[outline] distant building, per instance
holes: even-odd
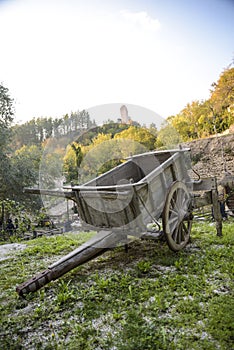
[[[122,105],[120,109],[121,118],[121,122],[124,124],[128,124],[130,123],[130,119],[128,115],[128,110],[126,106],[124,105]]]
[[[128,110],[126,106],[124,105],[122,105],[120,109],[121,118],[119,118],[117,119],[117,123],[128,124],[134,126],[140,127],[142,125],[136,121],[132,120],[130,116],[128,114]]]

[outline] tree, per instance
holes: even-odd
[[[129,128],[115,135],[115,138],[119,138],[132,140],[136,142],[137,143],[142,144],[146,149],[146,151],[152,150],[154,149],[154,145],[156,140],[156,136],[152,133],[146,128],[134,126],[130,126]]]
[[[200,137],[200,129],[201,125],[199,125],[199,119],[202,115],[210,113],[209,109],[204,104],[204,102],[196,101],[192,101],[192,102],[187,104],[185,108],[179,113],[175,116],[172,116],[166,119],[169,123],[176,131],[181,137],[183,141],[188,141]]]
[[[13,100],[9,95],[9,90],[2,85],[0,83],[0,151],[2,152],[4,148],[9,140],[10,134],[10,127],[13,120],[13,114],[14,116],[13,107]]]
[[[2,85],[0,85],[0,184],[1,182],[0,191],[0,199],[6,199],[8,189],[12,187],[11,178],[11,167],[9,155],[8,144],[10,139],[11,131],[10,127],[13,120],[13,114],[14,116],[13,107],[13,99],[9,95],[9,90]]]
[[[155,148],[169,149],[173,148],[179,144],[182,140],[180,135],[177,131],[170,123],[171,122],[165,122],[167,123],[163,124],[159,132],[158,131],[158,136],[156,141],[155,144]]]
[[[76,162],[76,155],[71,145],[72,144],[69,144],[66,149],[66,153],[63,159],[63,170],[66,180],[66,182],[70,182],[75,181],[77,182],[78,178],[78,174]]]
[[[234,68],[226,68],[220,76],[218,82],[212,84],[211,94],[211,98],[210,99],[214,107],[215,111],[215,112],[219,112],[229,107],[233,106],[234,102]]]
[[[33,186],[38,185],[39,177],[39,170],[42,152],[41,147],[35,145],[29,146],[24,146],[11,155],[11,170],[10,177],[12,185],[8,190],[7,197],[15,201],[19,201],[30,208],[34,207],[37,210],[41,203],[39,196],[31,196],[24,194],[24,188]]]
[[[234,68],[226,68],[220,76],[218,82],[212,84],[211,96],[209,101],[212,108],[212,113],[214,117],[216,125],[215,126],[217,132],[221,132],[229,128],[234,122]]]
[[[11,147],[15,150],[19,149],[23,146],[25,145],[29,146],[34,145],[40,145],[41,140],[38,131],[37,123],[35,119],[33,118],[32,120],[28,121],[24,124],[16,125],[12,128],[13,134],[12,142]]]
[[[72,142],[71,145],[72,150],[75,152],[75,160],[77,172],[77,179],[79,183],[79,170],[81,163],[83,159],[83,154],[81,148],[81,146],[76,142]]]
[[[229,128],[234,122],[234,68],[227,68],[220,76],[217,82],[212,84],[211,95],[209,99],[204,101],[194,101],[187,104],[185,108],[176,115],[167,118],[168,123],[181,135],[183,142],[202,137],[206,137],[217,132],[220,133]]]
[[[21,125],[15,125],[13,128],[13,137],[12,146],[15,150],[20,148],[24,145],[36,145],[40,146],[46,139],[50,138],[52,134],[58,137],[58,127],[61,122],[61,120],[44,117],[46,118],[34,118]]]

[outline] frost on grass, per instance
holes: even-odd
[[[9,258],[12,258],[16,252],[17,251],[25,249],[27,246],[24,244],[14,243],[10,243],[12,244],[8,244],[0,245],[0,261],[3,261]]]
[[[179,349],[218,349],[231,348],[232,339],[230,335],[232,321],[230,304],[231,296],[231,273],[232,250],[231,229],[225,224],[230,233],[227,237],[219,238],[210,234],[208,225],[200,227],[202,232],[197,235],[184,251],[176,254],[171,253],[167,247],[160,243],[134,243],[128,254],[121,249],[111,251],[54,282],[20,303],[11,291],[17,282],[44,264],[48,266],[49,261],[56,260],[59,254],[63,254],[63,247],[71,251],[76,244],[72,240],[70,248],[62,237],[53,247],[53,255],[48,249],[47,242],[53,243],[53,239],[45,241],[45,247],[35,241],[28,251],[17,251],[14,260],[7,259],[0,264],[4,272],[4,288],[2,292],[2,329],[0,335],[7,345],[4,349],[16,348],[17,343],[27,350],[36,349],[66,349],[85,348],[95,350],[127,348],[133,337],[136,346],[140,344],[141,348],[154,348],[156,341],[158,348]]]
[[[106,339],[110,337],[110,335],[113,336],[117,335],[121,329],[120,325],[116,323],[113,317],[113,314],[109,312],[108,313],[101,316],[92,320],[92,325],[93,327],[98,333],[102,338],[106,338]]]

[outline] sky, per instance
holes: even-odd
[[[0,83],[7,87],[15,101],[15,118],[17,122],[24,122],[35,117],[60,117],[72,111],[87,109],[100,111],[99,107],[104,105],[103,114],[97,116],[98,121],[119,117],[119,106],[126,104],[134,114],[136,109],[131,110],[131,106],[140,106],[147,109],[146,115],[139,113],[130,117],[141,123],[155,122],[156,114],[164,119],[179,112],[190,102],[209,98],[211,84],[218,80],[220,74],[234,59],[234,0],[127,0],[123,1],[73,0],[0,0]],[[113,103],[117,107],[116,112],[110,107]]]

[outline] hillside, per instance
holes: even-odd
[[[224,135],[220,135],[213,137],[196,140],[182,144],[183,147],[187,147],[191,148],[191,155],[193,167],[194,170],[199,173],[201,177],[216,176],[219,181],[224,175],[224,172],[227,171],[234,175],[234,132]]]

